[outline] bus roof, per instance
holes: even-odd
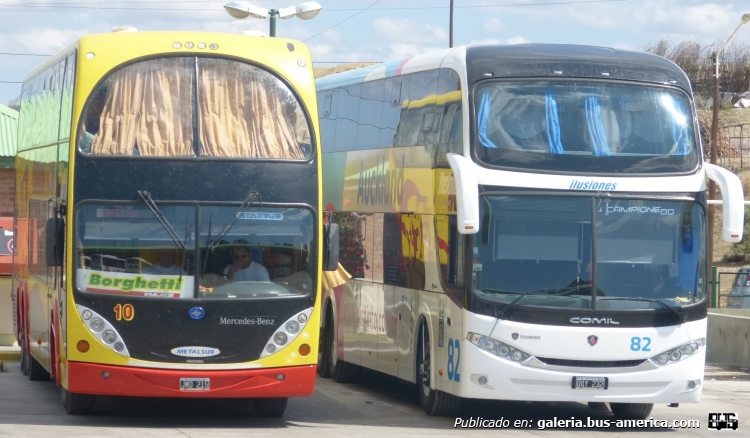
[[[467,71],[469,84],[481,79],[486,79],[488,74],[495,78],[526,77],[568,77],[627,80],[675,85],[687,90],[691,89],[687,76],[677,65],[663,57],[643,52],[626,51],[594,46],[555,44],[522,44],[518,45],[486,45],[464,46],[409,57],[324,77],[316,81],[317,90],[325,90],[374,80],[443,67]],[[457,58],[462,65],[455,63]]]
[[[664,57],[644,52],[626,51],[600,47],[556,44],[524,44],[503,46],[491,45],[468,47],[466,51],[467,79],[470,84],[488,77],[490,73],[493,78],[544,77],[567,77],[627,80],[679,86],[687,91],[691,90],[689,80],[684,72],[675,64]]]
[[[230,42],[234,47],[233,54],[237,54],[237,47],[244,46],[248,55],[259,50],[264,51],[284,45],[286,54],[300,50],[305,53],[300,57],[305,58],[309,56],[307,48],[299,41],[281,38],[269,38],[228,33],[177,31],[120,31],[114,32],[85,35],[38,66],[27,75],[24,82],[29,80],[50,66],[55,64],[81,46],[104,48],[109,47],[114,51],[123,48],[133,48],[133,57],[152,54],[156,52],[171,53],[183,53],[187,56],[198,54],[225,53],[225,43]],[[187,41],[196,44],[200,42],[207,44],[203,50],[196,47],[188,49],[184,45]],[[218,49],[213,49],[209,46],[213,42],[219,42]],[[175,43],[180,43],[180,47],[172,47]],[[289,43],[294,44],[289,48]]]

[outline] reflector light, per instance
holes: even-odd
[[[204,49],[206,48],[206,44],[202,42],[199,42],[197,45],[198,48],[200,49]]]
[[[88,351],[89,351],[90,346],[88,342],[85,340],[80,340],[77,344],[77,348],[79,352],[85,353]]]
[[[174,49],[180,49],[182,47],[181,43],[177,42],[174,42],[176,43],[172,43],[174,44],[172,45]]]
[[[191,49],[195,46],[194,45],[192,42],[189,42],[185,43],[185,48],[190,49]]]
[[[307,356],[309,353],[310,355],[311,350],[310,346],[307,344],[301,344],[299,348],[299,354],[302,356]]]

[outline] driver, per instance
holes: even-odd
[[[248,248],[244,246],[237,246],[232,251],[234,262],[224,269],[224,277],[232,281],[261,281],[270,282],[269,274],[265,267],[259,263],[254,263]]]

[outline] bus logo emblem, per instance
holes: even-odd
[[[513,340],[517,340],[519,336],[519,334],[517,333],[512,333],[512,335],[511,335]]]
[[[205,314],[205,310],[200,307],[194,307],[190,309],[189,314],[190,317],[197,320],[203,318]]]
[[[594,335],[590,335],[587,339],[590,346],[592,346],[596,345],[598,341],[598,337]]]

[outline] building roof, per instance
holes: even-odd
[[[15,157],[16,153],[18,116],[18,112],[4,105],[0,104],[0,159]]]

